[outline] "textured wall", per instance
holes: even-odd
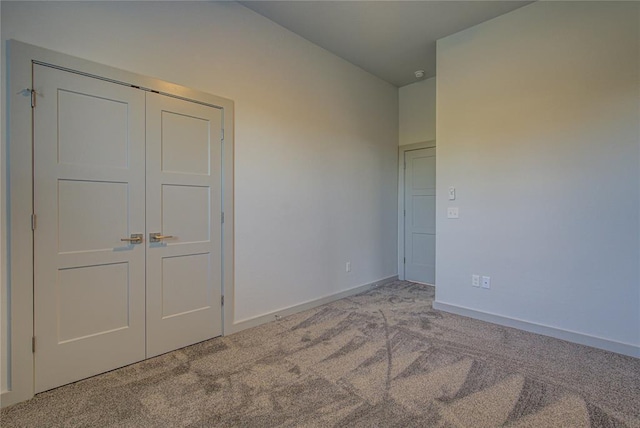
[[[439,41],[437,61],[438,214],[437,219],[437,301],[448,304],[634,346],[640,345],[640,140],[639,136],[640,114],[639,38],[640,4],[631,2],[538,2]],[[471,287],[471,274],[491,276],[491,291]],[[446,206],[459,206],[459,220],[446,219]],[[447,186],[456,186],[458,199],[453,203],[447,200]]]
[[[209,92],[235,101],[235,210],[236,322],[334,293],[396,274],[398,99],[397,89],[236,3],[225,2],[2,2],[2,41],[13,39]],[[352,273],[345,273],[345,261],[351,261]]]
[[[436,135],[436,77],[404,86],[399,89],[399,146],[434,140]]]

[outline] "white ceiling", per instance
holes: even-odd
[[[379,1],[325,1],[240,1],[243,5],[365,70],[398,87],[418,81],[413,72],[424,69],[426,78],[435,76],[436,40],[493,18],[525,5],[531,1]]]

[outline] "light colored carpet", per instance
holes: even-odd
[[[640,360],[433,310],[434,288],[401,281],[230,336],[212,340],[38,395],[32,400],[1,410],[1,427],[214,427],[330,426],[351,427],[622,427],[640,427]]]

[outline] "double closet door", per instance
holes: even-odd
[[[36,64],[33,71],[34,85],[38,90],[33,116],[34,130],[34,283],[35,391],[39,392],[151,357],[222,334],[221,285],[221,109],[95,78]]]

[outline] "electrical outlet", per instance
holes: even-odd
[[[345,268],[346,272],[351,272],[351,262],[349,261],[347,262],[346,263]]]
[[[479,287],[480,285],[480,277],[481,276],[473,274],[475,275],[472,275],[472,286],[475,287]]]
[[[483,276],[482,279],[482,288],[489,289],[490,289],[491,280],[489,276]]]
[[[278,321],[282,320],[281,319],[281,316],[277,314],[275,316],[275,320]]]
[[[455,219],[459,218],[459,208],[457,207],[448,207],[447,210],[447,218],[451,219]]]

